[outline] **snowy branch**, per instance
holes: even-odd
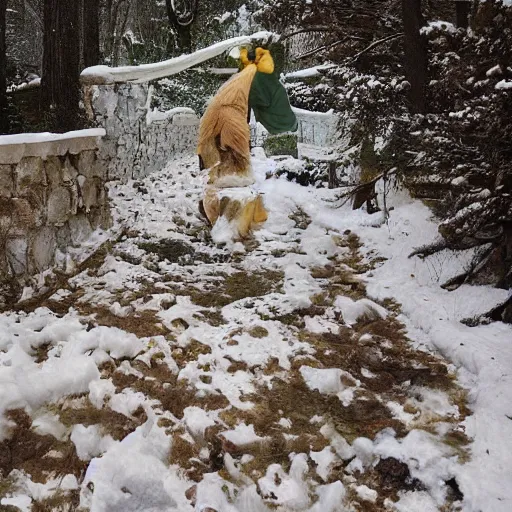
[[[259,43],[279,39],[278,35],[271,32],[261,31],[248,36],[241,36],[225,40],[190,54],[185,54],[162,62],[137,66],[112,67],[104,66],[95,66],[82,70],[81,77],[82,83],[91,85],[129,82],[142,83],[176,74],[215,57],[236,46],[253,43]]]

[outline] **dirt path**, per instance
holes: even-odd
[[[197,212],[201,184],[192,162],[185,160],[142,182],[117,187],[113,192],[117,206],[116,220],[124,225],[124,234],[89,261],[85,268],[44,301],[31,301],[32,312],[4,314],[3,358],[12,357],[14,367],[29,363],[34,385],[45,385],[41,370],[58,381],[57,362],[87,357],[99,371],[71,392],[64,387],[45,394],[42,400],[29,399],[35,391],[28,389],[8,410],[10,437],[0,442],[0,496],[5,496],[0,510],[141,510],[197,510],[338,510],[385,511],[397,500],[435,500],[440,510],[452,510],[461,495],[449,467],[465,461],[467,440],[460,425],[467,413],[464,394],[455,381],[452,368],[435,355],[413,349],[398,315],[401,307],[394,303],[377,304],[366,297],[364,274],[381,263],[377,254],[373,260],[361,256],[359,239],[352,232],[329,232],[312,222],[300,203],[314,200],[323,208],[322,195],[306,189],[282,196],[278,186],[266,193],[272,219],[267,226],[233,252],[212,245],[207,228]],[[145,451],[133,453],[129,445],[120,457],[121,441],[137,428],[149,443],[145,450],[157,449],[153,463]],[[24,357],[20,358],[8,336],[22,336]]]

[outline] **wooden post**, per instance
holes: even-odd
[[[456,14],[456,26],[459,28],[468,28],[469,24],[469,16],[471,9],[471,0],[455,0]]]

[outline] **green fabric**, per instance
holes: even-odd
[[[257,72],[254,78],[249,95],[249,106],[254,112],[256,120],[261,123],[270,134],[278,134],[291,131],[296,131],[298,126],[297,120],[295,115],[291,108],[285,88],[280,82],[276,71],[271,74]]]

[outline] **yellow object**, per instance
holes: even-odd
[[[274,71],[274,62],[272,57],[269,51],[258,47],[256,50],[256,58],[255,62],[257,66],[257,71],[267,74],[272,74]]]
[[[255,51],[256,58],[253,62],[249,60],[248,55],[248,49],[243,47],[240,51],[240,60],[244,70],[248,65],[252,63],[256,64],[258,71],[267,74],[272,74],[274,71],[274,62],[269,50],[264,49],[258,46]]]
[[[228,222],[236,226],[238,238],[246,238],[249,234],[251,230],[267,220],[268,216],[263,203],[263,199],[261,195],[248,194],[244,197],[235,194],[234,196],[222,189],[218,189],[213,186],[207,186],[204,195],[203,204],[205,212],[211,224],[214,225],[220,217],[224,217]]]
[[[249,64],[252,62],[248,59],[248,49],[246,48],[242,48],[240,51],[240,60],[243,67],[244,68]]]

